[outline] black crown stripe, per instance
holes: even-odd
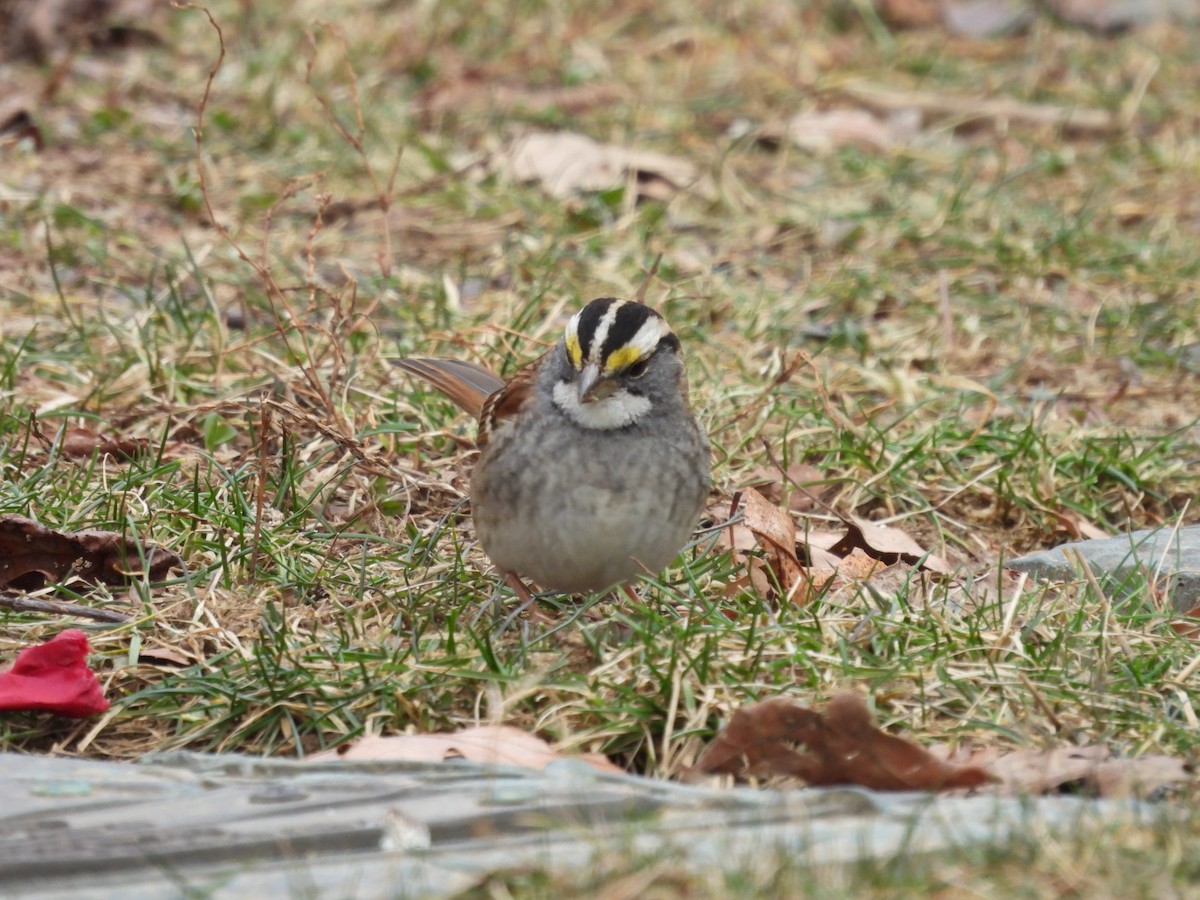
[[[612,353],[630,342],[646,322],[652,319],[660,318],[658,314],[646,306],[636,303],[628,303],[617,311],[616,317],[605,338],[604,345],[601,349],[600,359],[606,359]]]

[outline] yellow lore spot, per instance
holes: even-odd
[[[567,335],[565,340],[567,353],[574,368],[578,369],[582,368],[582,349],[577,335],[573,333]]]
[[[612,352],[605,362],[604,371],[607,376],[621,371],[637,363],[642,355],[638,347],[627,345]]]

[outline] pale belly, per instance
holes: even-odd
[[[669,456],[643,454],[638,440],[614,441],[613,453],[600,457],[595,448],[569,465],[554,467],[555,475],[506,468],[501,458],[482,479],[477,469],[472,516],[484,551],[498,568],[535,581],[542,589],[572,593],[598,591],[630,581],[640,575],[655,574],[672,561],[690,537],[707,491],[707,479],[696,478],[697,461],[702,453],[706,472],[707,448],[699,445]],[[614,466],[614,458],[626,461]]]

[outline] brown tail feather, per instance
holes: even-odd
[[[453,402],[478,420],[488,397],[504,385],[502,380],[484,368],[466,361],[451,359],[419,358],[403,358],[390,361],[395,365],[425,381],[443,393]]]

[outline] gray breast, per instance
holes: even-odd
[[[708,452],[706,443],[686,412],[688,417],[669,429],[656,425],[657,440],[638,427],[606,431],[585,431],[559,417],[538,417],[538,424],[520,439],[536,439],[542,464],[530,468],[527,454],[513,452],[512,440],[498,440],[489,445],[487,465],[478,465],[472,482],[473,516],[482,548],[499,568],[533,580],[543,589],[567,592],[598,591],[659,570],[669,563],[689,539],[708,489]],[[681,436],[674,447],[663,448],[661,435],[665,433]]]

